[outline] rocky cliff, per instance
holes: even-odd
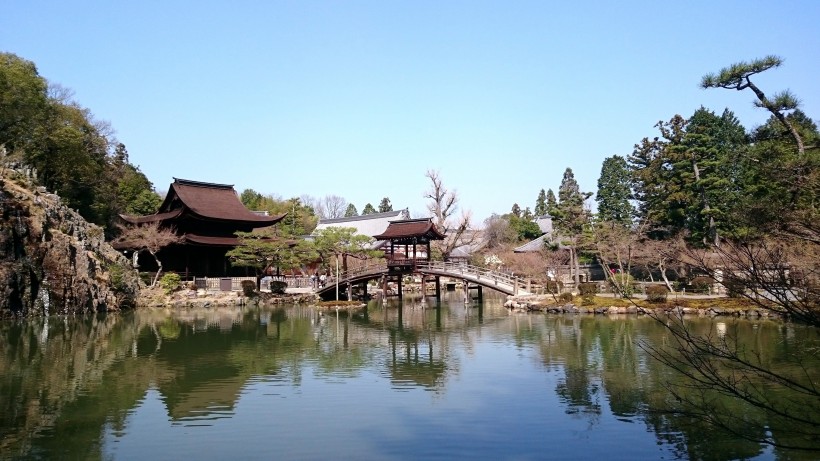
[[[138,293],[138,277],[130,267],[129,261],[105,242],[102,228],[86,222],[79,214],[62,204],[59,197],[33,185],[30,173],[19,169],[0,167],[0,316],[109,311],[133,307]]]

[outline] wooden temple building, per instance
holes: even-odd
[[[250,211],[241,203],[233,185],[208,183],[175,178],[159,209],[155,214],[137,217],[120,215],[127,225],[140,225],[157,222],[161,228],[172,228],[182,238],[182,242],[162,249],[158,254],[164,270],[178,273],[183,277],[211,277],[248,275],[245,268],[233,268],[225,254],[238,244],[237,231],[249,232],[255,229],[274,225],[283,219],[285,215],[269,216]],[[139,257],[138,264],[142,270],[156,269],[153,260],[149,257]],[[127,242],[117,242],[113,245],[119,250],[132,251]]]

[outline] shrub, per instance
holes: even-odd
[[[162,276],[159,282],[160,286],[166,293],[170,293],[179,289],[180,284],[181,280],[179,275],[175,273],[167,273]]]
[[[139,272],[139,278],[142,283],[142,286],[149,287],[150,287],[153,281],[154,274],[147,272]]]
[[[244,296],[248,297],[252,297],[256,295],[257,286],[255,281],[247,280],[242,280],[241,285],[242,291]]]
[[[624,273],[618,273],[613,275],[609,282],[613,292],[619,294],[625,298],[630,298],[635,291],[635,281],[631,275]]]
[[[583,283],[579,284],[579,290],[582,300],[582,305],[593,305],[595,296],[598,291],[598,284],[589,282],[591,283]]]
[[[284,294],[286,290],[287,286],[287,283],[283,281],[271,281],[270,286],[271,293],[276,294]]]
[[[646,287],[646,291],[647,301],[651,303],[665,303],[667,300],[668,291],[666,287],[659,285],[650,285]]]
[[[746,283],[736,278],[726,278],[722,283],[727,291],[727,296],[730,298],[742,298],[746,288]]]
[[[569,303],[573,301],[574,297],[572,293],[566,292],[565,293],[561,293],[559,296],[559,300],[562,302]]]
[[[547,280],[544,285],[545,292],[551,294],[556,294],[560,292],[563,287],[563,283],[559,281]]]
[[[709,277],[705,276],[698,276],[693,278],[690,282],[691,288],[692,286],[692,291],[700,293],[706,293],[713,284],[713,279]]]

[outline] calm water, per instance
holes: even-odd
[[[405,300],[404,305],[371,303],[366,314],[322,316],[306,307],[190,310],[182,311],[148,310],[124,314],[79,318],[54,318],[0,323],[0,458],[49,459],[538,459],[814,459],[819,454],[784,452],[725,436],[692,420],[659,411],[668,397],[664,384],[679,379],[637,347],[640,340],[657,345],[670,340],[664,328],[648,318],[527,314],[510,314],[499,297],[468,308],[455,296],[435,308],[435,301]],[[696,329],[733,332],[764,348],[775,364],[790,344],[807,336],[816,341],[816,333],[778,322],[700,319],[692,323]]]

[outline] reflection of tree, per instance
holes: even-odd
[[[797,438],[817,446],[817,438],[811,439],[812,426],[797,427],[769,417],[755,408],[721,396],[714,392],[683,382],[679,374],[652,358],[638,347],[638,343],[660,345],[671,341],[669,330],[648,318],[626,318],[545,316],[543,325],[533,325],[529,335],[538,334],[543,362],[549,367],[560,369],[564,375],[555,389],[567,406],[567,412],[588,415],[594,424],[601,409],[598,402],[608,401],[612,414],[625,418],[641,417],[661,440],[677,448],[680,456],[695,459],[732,459],[753,457],[763,451],[761,443],[739,441],[735,435],[716,430],[707,422],[716,415],[732,416],[722,421],[727,427],[733,425],[749,433],[755,431],[763,438],[767,427],[771,432],[771,436],[783,445]],[[756,359],[781,373],[801,373],[815,376],[810,378],[816,383],[817,357],[812,349],[800,349],[809,335],[816,335],[816,330],[766,321],[753,322],[745,321],[725,322],[720,328],[736,347],[754,352]],[[772,402],[783,402],[783,409],[796,403],[804,405],[806,417],[812,418],[819,413],[814,408],[818,402],[806,402],[799,393],[769,392],[766,397]],[[686,321],[692,334],[708,336],[716,328],[710,319],[691,319]],[[702,405],[707,402],[716,414],[705,414],[687,411],[688,400]],[[677,382],[674,392],[670,392],[669,382]],[[802,356],[801,362],[794,362],[797,352]],[[516,331],[517,338],[523,334]]]
[[[320,378],[335,379],[355,376],[365,369],[378,369],[396,387],[429,389],[445,393],[448,381],[459,373],[459,353],[475,344],[503,340],[516,349],[538,349],[545,367],[560,377],[556,390],[564,410],[595,425],[610,411],[616,418],[643,422],[664,443],[676,447],[680,458],[705,459],[749,458],[761,452],[761,444],[739,441],[706,425],[701,415],[680,411],[680,400],[702,397],[696,388],[678,388],[676,397],[664,385],[678,377],[671,369],[651,359],[637,343],[663,344],[671,341],[669,330],[650,319],[637,317],[508,315],[490,310],[482,324],[473,310],[460,304],[457,308],[444,305],[439,309],[405,306],[400,322],[396,306],[373,307],[367,316],[330,314],[321,318],[308,307],[186,310],[173,311],[149,310],[114,316],[65,320],[53,319],[0,324],[0,453],[15,457],[100,459],[100,433],[124,431],[127,416],[152,387],[158,390],[172,420],[187,422],[193,417],[214,418],[232,411],[245,386],[260,376],[272,376],[297,388],[305,370]],[[796,352],[811,353],[800,348],[806,338],[816,338],[816,332],[790,324],[723,320],[720,329],[708,318],[690,321],[692,331],[701,335],[719,331],[727,338],[738,338],[737,344],[758,352],[759,359],[779,370],[797,370],[787,359]],[[756,409],[709,394],[713,404],[758,428],[770,427],[772,436],[788,442],[801,429],[782,425],[778,421],[762,419]],[[815,373],[817,357],[807,357],[806,372]],[[777,457],[794,457],[793,453],[775,449]],[[796,399],[795,395],[772,395],[773,399]]]

